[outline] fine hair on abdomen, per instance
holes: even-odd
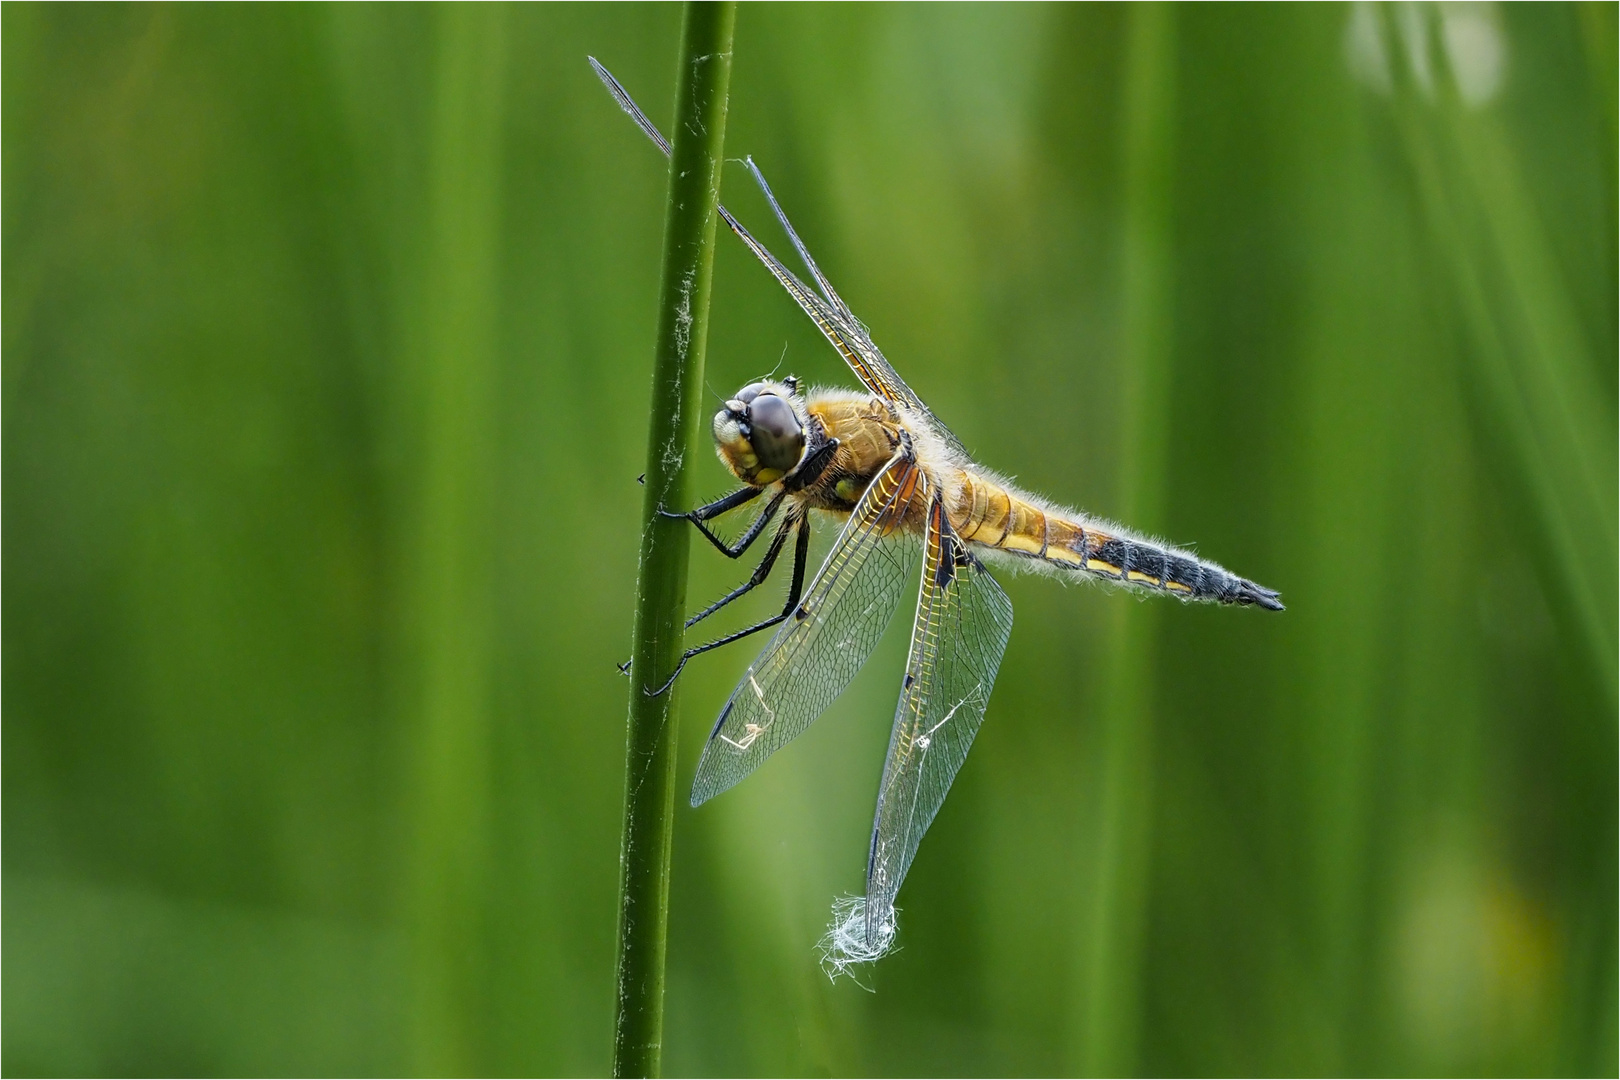
[[[1275,593],[1189,552],[1133,534],[1119,526],[1046,503],[996,479],[964,470],[951,522],[960,536],[988,555],[1004,555],[1015,569],[1019,563],[1073,572],[1167,594],[1183,599],[1232,604],[1251,604],[1281,610]]]

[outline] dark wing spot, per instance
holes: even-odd
[[[965,563],[965,551],[953,536],[943,538],[938,566],[936,573],[936,585],[942,589],[949,587],[955,580],[959,567]]]
[[[719,716],[708,738],[712,741],[722,728],[734,706],[734,699],[728,701]]]

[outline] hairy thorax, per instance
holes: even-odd
[[[930,486],[940,491],[949,523],[957,535],[977,548],[1090,570],[1094,547],[1111,538],[1106,530],[1086,529],[1077,513],[1056,508],[971,464],[959,464],[924,418],[913,417],[875,397],[842,391],[821,392],[808,403],[808,412],[827,437],[839,439],[840,446],[823,474],[801,496],[808,505],[840,515],[847,514],[897,451],[903,431],[909,435],[916,464]],[[922,532],[925,514],[909,510],[895,525],[909,532]],[[1120,570],[1097,554],[1097,570],[1106,573]]]
[[[820,477],[804,491],[805,500],[813,507],[839,514],[851,511],[871,481],[893,457],[900,443],[900,433],[904,426],[902,419],[879,399],[847,392],[825,392],[811,399],[807,408],[812,419],[820,424],[826,436],[840,441],[838,448]]]

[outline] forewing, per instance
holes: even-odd
[[[916,558],[917,539],[898,528],[912,502],[924,498],[924,481],[914,462],[897,455],[868,487],[800,603],[742,677],[722,711],[698,765],[691,801],[695,806],[730,788],[813,722],[851,681],[872,651],[895,610]]]
[[[862,325],[822,273],[775,198],[762,173],[750,158],[745,162],[820,290],[811,288],[788,269],[722,205],[717,208],[720,216],[810,317],[870,392],[893,404],[902,405],[925,416],[952,447],[967,455],[959,440],[933,414],[890,365]],[[669,143],[635,103],[620,83],[594,58],[589,58],[591,65],[618,104],[667,157],[671,152]]]
[[[810,317],[870,392],[890,402],[916,409],[924,409],[919,397],[900,379],[852,315],[846,315],[841,300],[834,301],[813,290],[782,263],[729,212],[722,210],[724,220]],[[778,211],[781,220],[785,223],[787,218]]]
[[[868,938],[876,938],[879,926],[893,927],[893,903],[922,837],[936,815],[982,721],[1011,630],[1013,614],[1011,603],[993,578],[952,531],[937,497],[930,506],[924,550],[923,577],[910,651],[879,794],[870,849],[865,910]]]
[[[812,291],[726,210],[719,211],[728,224],[811,318],[870,392],[892,403],[902,405],[927,417],[937,432],[966,457],[966,452],[960,442],[895,371],[872,340],[869,333],[826,278],[780,206],[761,171],[750,157],[745,162],[787,235],[816,282],[820,292]]]
[[[777,200],[766,179],[752,158],[747,157],[745,163],[817,286],[820,296],[814,295],[767,250],[728,214],[728,223],[810,315],[868,389],[874,394],[927,415],[942,434],[960,448],[959,443],[892,367],[872,340],[869,332],[834,288],[816,262]]]

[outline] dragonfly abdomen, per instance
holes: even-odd
[[[1185,551],[1133,536],[1116,526],[1089,520],[1077,513],[1045,505],[983,475],[964,471],[951,523],[962,538],[983,548],[1040,561],[1045,565],[1168,594],[1184,599],[1282,609],[1276,593]]]

